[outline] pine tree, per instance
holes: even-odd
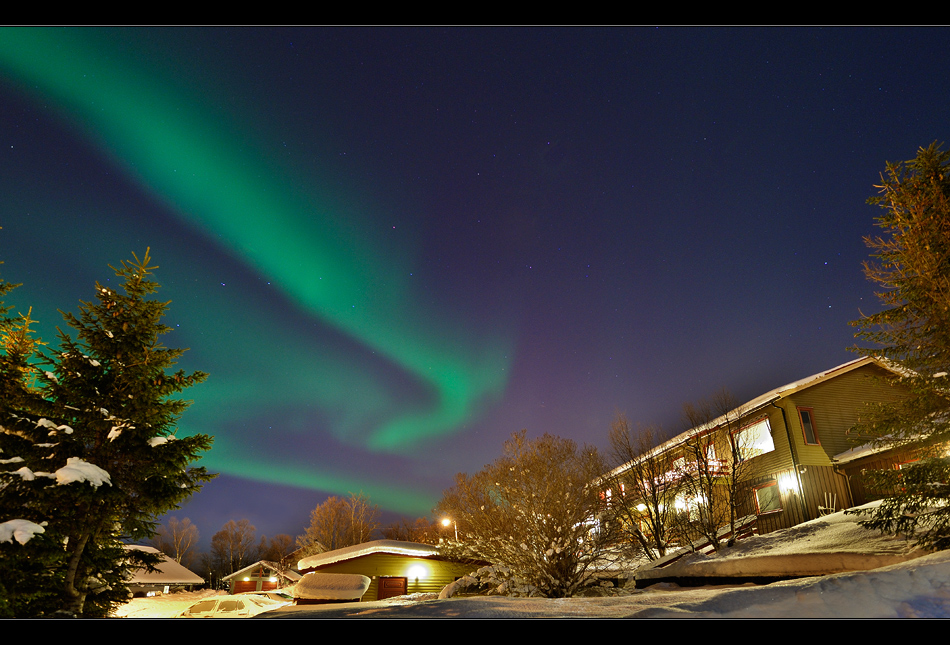
[[[0,357],[0,617],[37,616],[59,607],[58,589],[62,587],[63,549],[55,537],[46,531],[48,489],[56,482],[33,473],[45,468],[53,448],[36,433],[38,417],[31,414],[40,400],[40,393],[33,387],[35,369],[30,362],[39,341],[33,338],[30,328],[33,322],[28,314],[17,319],[6,317],[11,308],[0,306],[0,342],[2,346]],[[0,280],[0,298],[17,286]]]
[[[78,316],[64,312],[65,322],[75,331],[76,339],[61,330],[57,352],[40,352],[39,396],[18,399],[24,411],[9,411],[19,419],[15,434],[31,448],[23,448],[33,480],[43,484],[19,504],[45,523],[44,536],[62,546],[56,565],[59,607],[86,616],[103,616],[128,597],[126,578],[132,568],[157,564],[157,555],[126,549],[124,543],[142,541],[155,534],[155,518],[173,509],[213,477],[203,468],[190,465],[211,447],[212,438],[204,434],[176,438],[176,422],[190,402],[171,397],[206,378],[205,373],[170,372],[184,350],[164,348],[159,338],[170,329],[160,321],[169,303],[150,298],[159,288],[150,278],[154,269],[148,250],[141,260],[133,254],[133,260],[113,269],[122,282],[121,291],[96,284],[96,302],[81,302]],[[16,386],[14,377],[5,377],[6,388]],[[35,456],[43,449],[42,470]],[[10,511],[4,494],[4,513]]]
[[[876,261],[865,263],[865,274],[883,290],[877,294],[885,310],[851,323],[859,329],[856,336],[877,346],[856,350],[866,355],[882,355],[903,369],[897,379],[912,395],[900,402],[880,406],[854,430],[860,434],[873,437],[876,444],[913,451],[921,460],[900,470],[880,471],[870,476],[871,483],[889,495],[864,525],[884,531],[916,535],[921,546],[941,549],[950,548],[950,460],[944,455],[950,436],[950,262],[950,154],[935,143],[919,150],[916,159],[901,163],[888,163],[879,194],[868,201],[885,211],[876,221],[885,236],[864,238]]]

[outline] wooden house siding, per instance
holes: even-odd
[[[896,468],[901,464],[915,461],[923,456],[921,449],[908,449],[869,456],[843,465],[840,469],[847,478],[850,494],[854,507],[885,497],[884,492],[870,489],[865,479],[865,471],[874,470],[888,470]]]
[[[774,448],[771,452],[755,457],[751,461],[751,470],[757,475],[763,475],[776,473],[792,468],[792,457],[790,452],[784,417],[781,410],[769,405],[767,408],[752,414],[741,424],[744,426],[760,418],[768,418]]]
[[[869,403],[890,402],[902,396],[901,390],[884,382],[887,371],[872,363],[861,366],[782,397],[767,408],[775,448],[774,452],[755,458],[754,470],[757,480],[791,481],[800,486],[800,491],[785,489],[781,491],[782,511],[759,515],[758,532],[764,533],[789,527],[821,516],[819,508],[827,506],[826,499],[839,510],[863,503],[853,499],[846,475],[835,468],[832,457],[853,447],[852,439],[848,432],[857,422]],[[802,408],[810,410],[818,444],[807,444],[800,413]]]
[[[717,459],[725,460],[723,473],[730,467],[727,436],[722,430],[730,419],[739,416],[739,422],[729,424],[734,428],[746,428],[767,418],[774,449],[744,462],[749,478],[747,487],[740,500],[740,513],[758,514],[757,529],[762,534],[785,528],[819,517],[823,507],[847,508],[864,502],[863,482],[855,483],[855,472],[849,471],[852,484],[832,458],[854,447],[853,438],[847,432],[857,423],[869,404],[891,402],[906,396],[906,390],[885,380],[894,374],[873,359],[860,359],[829,371],[769,392],[709,424],[695,428],[657,449],[682,454],[683,443],[712,432],[719,432],[716,441]],[[768,502],[768,511],[759,512],[756,488],[768,488],[773,485],[778,486],[781,509],[774,509],[774,503]],[[801,413],[804,408],[810,415],[815,441],[806,440]],[[861,497],[851,497],[854,487],[861,487]],[[896,457],[892,454],[888,458],[891,464]]]
[[[904,389],[887,384],[884,380],[888,373],[874,364],[869,364],[818,384],[789,396],[784,401],[789,409],[789,419],[794,428],[793,437],[800,449],[803,463],[830,465],[832,457],[854,447],[849,431],[866,411],[868,404],[890,402],[897,400],[906,393]],[[811,408],[814,412],[815,429],[820,445],[806,445],[797,408]]]
[[[374,553],[302,571],[302,573],[308,572],[360,574],[371,578],[371,584],[360,600],[369,601],[378,599],[379,578],[407,578],[407,594],[420,593],[439,593],[443,587],[458,578],[474,571],[478,566],[430,558],[413,557],[404,555],[384,553]]]

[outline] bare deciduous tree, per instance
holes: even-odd
[[[615,467],[603,481],[608,498],[608,516],[615,522],[622,535],[642,548],[647,557],[654,560],[664,556],[677,533],[679,514],[674,503],[682,483],[675,465],[677,455],[673,450],[657,451],[662,441],[662,432],[655,426],[642,427],[635,430],[631,428],[625,415],[619,414],[611,425],[609,437],[611,459]]]
[[[753,458],[757,453],[757,436],[752,432],[742,432],[745,412],[729,392],[723,389],[710,400],[684,405],[684,417],[691,428],[690,434],[682,446],[682,510],[688,515],[690,527],[709,541],[715,550],[721,549],[720,531],[729,528],[728,546],[735,541],[738,520],[751,492],[750,484],[755,475]]]
[[[436,545],[439,543],[440,538],[444,536],[444,530],[439,522],[431,520],[425,517],[419,517],[414,521],[404,518],[383,528],[382,532],[385,539],[397,540]]]
[[[269,561],[280,563],[296,550],[295,540],[292,536],[285,534],[279,534],[269,539],[265,536],[262,536],[258,549],[260,558]]]
[[[373,534],[379,527],[378,519],[379,509],[377,505],[371,505],[368,499],[361,493],[351,495],[349,499],[331,497],[312,511],[310,524],[305,534],[297,538],[297,544],[304,549],[304,556],[362,543],[370,540]]]
[[[282,570],[294,566],[295,561],[290,561],[289,556],[293,555],[296,550],[295,540],[292,536],[285,534],[279,534],[269,539],[266,536],[262,536],[257,549],[259,559],[268,561],[277,564]]]
[[[599,488],[593,483],[604,473],[604,465],[595,448],[586,446],[579,450],[573,441],[548,435],[530,441],[522,430],[505,443],[502,456],[475,475],[457,474],[455,487],[445,492],[437,510],[457,522],[460,540],[448,542],[443,549],[449,554],[485,561],[506,567],[516,579],[533,587],[536,594],[548,597],[569,597],[594,580],[593,573],[607,558],[605,547],[611,539],[605,531],[598,530],[602,502]]]
[[[152,540],[153,546],[173,559],[180,564],[190,568],[194,563],[196,556],[195,548],[199,538],[199,533],[197,528],[188,517],[180,521],[172,515],[167,523],[161,526]]]
[[[224,576],[228,575],[252,563],[259,558],[255,538],[255,528],[246,518],[238,521],[230,520],[212,538],[212,546],[211,559],[214,567]]]

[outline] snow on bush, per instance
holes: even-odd
[[[64,424],[62,425],[58,425],[51,421],[45,418],[42,418],[36,422],[36,427],[50,428],[49,436],[53,436],[57,434],[57,431],[61,430],[66,434],[71,434],[75,431],[69,426]]]
[[[482,567],[472,574],[463,577],[446,586],[440,594],[439,598],[449,598],[458,593],[467,590],[477,593],[484,592],[488,595],[504,595],[514,597],[531,597],[540,595],[537,588],[525,582],[507,567],[503,565]]]

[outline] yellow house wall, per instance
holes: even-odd
[[[848,432],[866,411],[868,403],[881,403],[897,400],[905,395],[905,391],[886,382],[889,372],[873,364],[867,364],[829,377],[806,388],[784,395],[776,401],[744,416],[734,429],[743,428],[765,418],[769,420],[774,450],[746,461],[746,474],[753,484],[762,484],[775,480],[780,485],[792,483],[799,488],[781,490],[782,510],[760,515],[757,522],[762,533],[792,526],[819,516],[819,507],[826,506],[829,499],[838,511],[853,504],[846,477],[833,466],[832,457],[854,447]],[[818,445],[806,445],[798,408],[811,408]],[[730,451],[727,434],[718,429],[716,436],[716,459],[729,461]],[[755,512],[754,500],[749,492],[743,506],[750,512]],[[684,454],[680,446],[672,449],[677,456]]]
[[[407,577],[407,593],[439,593],[442,588],[456,579],[474,571],[479,566],[469,564],[391,554],[372,554],[312,569],[324,573],[336,573],[359,574],[369,577],[372,582],[360,601],[371,601],[377,599],[378,581],[380,577]],[[424,573],[418,577],[410,574],[417,569]]]

